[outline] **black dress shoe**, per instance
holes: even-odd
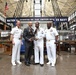
[[[30,64],[29,63],[25,63],[26,66],[30,66]]]
[[[38,65],[40,63],[33,63],[33,65]]]
[[[27,63],[31,64],[31,62],[29,62]]]
[[[45,64],[40,64],[41,67],[45,66],[43,65]]]

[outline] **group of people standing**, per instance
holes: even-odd
[[[32,22],[30,22],[28,23],[28,27],[24,29],[24,30],[23,32],[20,28],[20,21],[17,21],[16,23],[16,27],[13,28],[11,32],[12,44],[13,44],[12,53],[12,57],[11,61],[12,65],[16,65],[16,63],[21,64],[20,59],[20,52],[21,42],[22,44],[21,39],[24,38],[25,42],[25,47],[26,45],[25,52],[25,65],[30,66],[31,62],[31,56],[33,52],[34,49],[34,63],[35,65],[40,64],[40,66],[44,66],[44,37],[46,40],[46,48],[47,52],[48,62],[47,64],[51,64],[51,66],[55,66],[56,62],[56,46],[55,41],[59,40],[58,39],[58,33],[56,29],[54,28],[53,27],[53,23],[52,21],[48,23],[47,24],[47,28],[45,31],[42,27],[41,29],[39,22],[37,22],[35,23],[35,27],[33,30],[32,26]]]

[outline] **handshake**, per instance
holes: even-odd
[[[35,41],[33,40],[37,41],[39,39],[37,38],[33,37],[28,40],[30,41]]]

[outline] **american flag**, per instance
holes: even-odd
[[[8,7],[8,3],[6,1],[5,6],[5,10],[6,10],[10,9]]]
[[[4,14],[6,17],[6,10],[10,9],[8,7],[8,3],[6,1],[4,10]]]

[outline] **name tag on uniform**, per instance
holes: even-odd
[[[51,32],[53,32],[52,28],[50,31]]]
[[[20,31],[16,30],[15,33],[18,34],[19,32]]]

